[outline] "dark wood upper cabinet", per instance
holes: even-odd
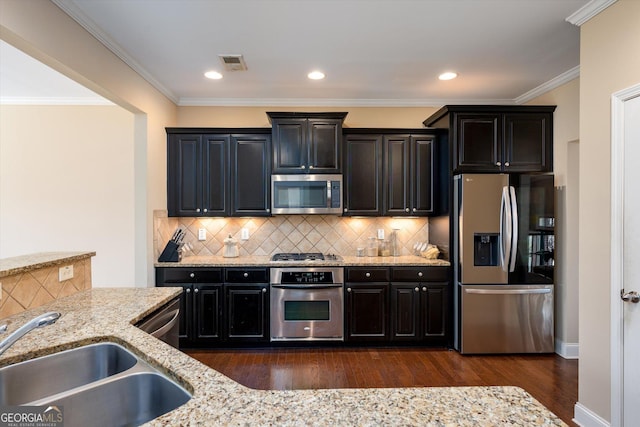
[[[345,165],[343,179],[344,190],[343,194],[344,202],[344,216],[381,216],[383,209],[383,174],[382,161],[383,157],[382,148],[382,135],[346,135],[344,141],[344,161]]]
[[[272,125],[272,132],[273,146],[272,155],[273,173],[305,174],[310,173],[340,173],[342,169],[341,157],[342,129],[342,124],[347,113],[305,113],[267,112]]]
[[[451,148],[451,169],[453,173],[473,172],[553,172],[553,113],[556,106],[445,106],[423,122],[426,126],[449,129],[449,140]]]
[[[205,216],[226,215],[229,211],[229,198],[225,188],[229,172],[229,135],[209,135],[173,134],[168,137],[168,170],[168,211],[170,216]]]
[[[386,186],[384,215],[393,216],[410,216],[429,215],[435,212],[434,194],[437,165],[435,161],[436,137],[432,135],[384,135],[384,159]]]
[[[231,138],[232,156],[231,154],[233,172],[229,190],[232,196],[232,216],[270,216],[270,164],[269,159],[271,139],[270,135],[252,134],[234,135]]]
[[[270,168],[271,136],[268,129],[257,129],[167,128],[168,139],[167,162],[167,197],[168,215],[192,217],[205,216],[270,216]]]

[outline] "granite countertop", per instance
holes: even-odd
[[[567,425],[519,387],[435,387],[301,390],[275,391],[254,390],[241,385],[131,325],[179,294],[181,288],[100,288],[86,291],[55,301],[45,306],[4,319],[1,323],[9,322],[9,333],[36,315],[49,311],[60,311],[63,315],[55,324],[30,332],[0,357],[0,366],[94,342],[109,341],[120,343],[180,383],[194,395],[185,405],[148,423],[153,426],[196,425],[270,425],[287,426],[310,425],[363,425],[479,426],[514,425],[527,426]]]
[[[10,276],[16,274],[24,273],[38,269],[58,265],[71,263],[97,255],[95,252],[45,252],[7,258],[0,260],[0,278]]]
[[[434,266],[450,266],[449,261],[438,259],[428,259],[418,256],[410,255],[408,256],[366,257],[344,256],[342,261],[271,261],[271,256],[241,256],[233,258],[227,258],[220,256],[192,256],[183,258],[180,262],[156,262],[154,267],[220,267],[249,266],[282,267],[331,266]]]

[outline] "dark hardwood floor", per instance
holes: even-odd
[[[431,386],[438,387],[451,386],[509,385],[521,387],[568,424],[572,426],[573,408],[577,400],[578,386],[578,361],[564,359],[556,355],[515,355],[463,356],[456,352],[443,349],[405,348],[319,348],[281,348],[202,350],[186,350],[187,354],[240,383],[251,388],[281,390],[298,389],[396,387]]]

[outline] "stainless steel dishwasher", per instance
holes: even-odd
[[[179,346],[179,319],[180,299],[176,298],[166,305],[151,314],[135,325],[142,330],[176,348]]]

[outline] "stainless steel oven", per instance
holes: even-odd
[[[344,340],[343,303],[343,292],[344,276],[343,269],[338,267],[303,267],[271,268],[270,292],[271,326],[271,341],[320,340],[331,340],[340,341]]]

